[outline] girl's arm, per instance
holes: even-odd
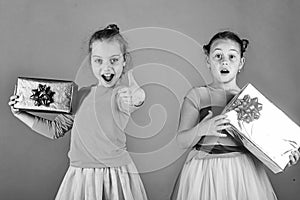
[[[39,117],[24,111],[20,111],[19,109],[15,109],[14,106],[18,101],[19,100],[17,95],[14,95],[10,97],[9,105],[14,116],[31,128],[33,130],[40,134],[52,139],[56,139],[60,137],[61,137],[72,128],[74,117],[73,115],[62,114],[57,116],[54,120],[50,120]]]
[[[50,120],[35,116],[34,122],[31,128],[36,132],[47,137],[51,139],[57,139],[64,136],[68,131],[72,129],[73,124],[74,120],[74,116],[70,114],[59,114],[54,120]]]
[[[185,98],[181,109],[179,126],[178,130],[177,141],[179,145],[183,148],[190,148],[197,144],[201,137],[208,135],[221,137],[225,137],[228,135],[217,132],[229,127],[228,122],[225,115],[219,115],[212,118],[212,113],[210,110],[208,115],[202,119],[199,124],[199,110],[195,105],[189,98]]]
[[[195,106],[193,104],[188,98],[185,98],[181,109],[179,123],[177,139],[178,144],[183,148],[188,148],[193,146],[201,139],[201,135],[198,134],[199,125],[197,125],[199,120],[199,112]]]

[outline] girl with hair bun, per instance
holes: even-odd
[[[181,173],[178,192],[177,196],[177,200],[266,200],[272,200],[277,199],[270,182],[264,169],[263,164],[250,154],[241,143],[223,129],[229,128],[230,121],[221,112],[226,105],[240,89],[237,84],[236,80],[238,74],[243,67],[245,62],[244,54],[249,43],[247,39],[242,39],[235,33],[228,31],[218,33],[212,37],[208,44],[203,46],[206,57],[207,65],[212,75],[213,81],[206,86],[192,88],[186,95],[182,106],[177,141],[181,147],[191,149]],[[290,157],[290,161],[289,165],[295,164],[299,159],[299,151],[294,151]]]
[[[68,154],[70,161],[70,165],[62,182],[55,199],[58,200],[146,200],[147,196],[142,182],[135,166],[126,149],[126,139],[124,130],[128,122],[131,113],[137,109],[143,104],[145,97],[145,93],[138,85],[134,79],[132,71],[124,75],[124,70],[128,56],[127,47],[127,43],[120,33],[117,25],[111,24],[93,34],[90,39],[89,44],[90,65],[94,75],[98,80],[98,84],[83,88],[78,91],[75,100],[74,106],[72,106],[73,114],[60,114],[53,120],[48,120],[14,108],[14,104],[19,100],[17,95],[10,96],[10,104],[12,113],[36,132],[49,138],[56,139],[61,137],[71,129],[71,136],[70,149]]]

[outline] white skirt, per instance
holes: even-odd
[[[96,168],[79,168],[70,166],[63,180],[56,197],[55,200],[147,200],[146,193],[142,182],[135,166],[132,162],[131,164],[123,166],[118,167]]]
[[[181,173],[177,197],[177,200],[273,200],[277,199],[266,173],[261,162],[247,154],[237,153],[228,153],[230,154],[214,155],[213,156],[201,159],[195,158],[185,164]]]

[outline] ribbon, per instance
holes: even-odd
[[[53,94],[54,96],[55,92],[51,91],[50,86],[47,87],[46,85],[39,84],[37,89],[33,89],[32,92],[34,93],[30,96],[30,100],[31,99],[35,101],[34,104],[36,106],[41,106],[41,105],[49,107],[50,104],[54,102],[53,98]]]
[[[259,119],[260,115],[260,111],[262,110],[262,104],[258,102],[258,97],[252,98],[247,94],[242,99],[238,99],[235,101],[233,103],[229,108],[229,110],[234,110],[237,112],[238,116],[239,117],[237,117],[239,121],[243,121],[249,123],[257,119]]]

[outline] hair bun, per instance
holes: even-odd
[[[242,39],[243,49],[244,52],[247,48],[249,44],[249,41],[246,39]]]
[[[113,30],[119,33],[119,27],[115,24],[110,24],[103,30]]]

